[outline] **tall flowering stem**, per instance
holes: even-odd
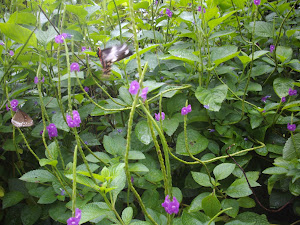
[[[76,179],[76,175],[77,159],[77,145],[76,145],[74,150],[73,161],[73,171],[72,169],[73,177],[72,194],[72,211],[75,212],[76,204],[76,184],[77,186]]]

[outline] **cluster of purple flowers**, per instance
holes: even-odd
[[[275,51],[275,46],[274,45],[270,45],[270,53],[273,53],[274,49]]]
[[[89,87],[84,87],[84,90],[87,92],[89,92]]]
[[[289,131],[295,131],[296,129],[296,124],[292,124],[288,123],[287,128]]]
[[[253,0],[254,4],[256,5],[260,5],[261,1],[262,0]]]
[[[59,43],[63,43],[64,41],[64,39],[71,37],[71,35],[66,33],[63,33],[60,35],[55,36],[55,42],[59,44]]]
[[[17,110],[18,102],[19,104],[18,100],[14,99],[10,102],[11,109],[16,112]],[[10,109],[7,103],[6,105],[6,110],[9,111]]]
[[[158,122],[160,119],[163,121],[165,118],[165,113],[163,112],[161,112],[161,116],[160,118],[160,114],[159,113],[155,113],[155,118]]]
[[[83,52],[87,49],[84,45],[82,48],[81,46],[81,51]],[[91,47],[89,47],[89,50],[91,50]]]
[[[50,123],[52,124],[48,124],[50,125],[46,127],[46,128],[48,132],[49,138],[51,141],[52,137],[57,137],[58,135],[57,129],[55,124],[54,123]]]
[[[135,80],[131,82],[129,89],[129,93],[133,94],[131,95],[135,95],[137,94],[140,87],[139,82]],[[146,88],[143,88],[141,92],[140,97],[143,98],[144,102],[147,99],[148,87],[144,87]]]
[[[74,110],[72,111],[73,119],[72,118],[68,113],[66,116],[66,118],[68,126],[72,128],[73,127],[80,127],[80,125],[81,121],[80,116],[77,110]]]
[[[14,52],[11,50],[10,49],[9,54],[10,56],[14,56]]]
[[[294,89],[294,90],[290,88],[288,92],[288,93],[290,96],[294,96],[297,95],[297,90]]]
[[[75,71],[79,72],[80,71],[79,64],[75,62],[70,65],[70,70],[71,72]]]
[[[70,217],[67,221],[67,225],[79,225],[79,224],[81,217],[81,210],[77,208],[76,207],[75,213],[75,217]]]
[[[162,207],[164,207],[166,212],[169,214],[174,214],[172,213],[176,214],[178,213],[180,204],[179,203],[177,199],[176,200],[176,196],[175,198],[174,196],[172,201],[170,201],[169,195],[167,195],[164,202],[162,203]]]
[[[198,9],[199,12],[203,11],[201,12],[206,13],[206,10],[203,6],[203,10],[201,6],[199,6]]]
[[[36,84],[40,83],[38,82],[44,83],[45,79],[44,75],[43,77],[40,81],[39,78],[36,76],[34,79],[34,83]]]
[[[168,8],[167,7],[166,12],[167,15],[170,19],[172,16],[173,12]]]
[[[189,104],[188,106],[184,107],[181,109],[181,113],[182,115],[186,115],[190,112],[192,111],[191,105]]]

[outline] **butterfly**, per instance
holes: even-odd
[[[29,127],[33,125],[34,123],[31,117],[26,113],[19,109],[18,108],[15,114],[11,120],[11,123],[16,127]]]
[[[121,45],[118,45],[108,48],[101,50],[98,46],[97,52],[97,56],[98,56],[103,67],[103,71],[104,75],[108,75],[109,74],[111,70],[111,66],[113,62],[119,61],[128,56],[132,55],[132,53],[129,49],[126,43]]]

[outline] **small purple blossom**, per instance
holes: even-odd
[[[204,105],[204,108],[209,109],[209,105]]]
[[[188,112],[188,113],[192,111],[191,105],[190,104],[186,107]]]
[[[16,112],[17,110],[18,102],[19,104],[18,100],[14,99],[10,102],[10,106],[12,107],[12,110]]]
[[[61,188],[60,189],[61,192],[60,195],[63,196],[65,195],[65,190]]]
[[[162,80],[165,78],[162,76],[159,78]]]
[[[82,48],[81,46],[81,50],[83,53],[86,49],[87,48],[83,46]]]
[[[197,11],[201,12],[202,10],[204,14],[205,12],[206,14],[206,11],[204,7],[203,6],[203,11],[201,7],[200,5],[197,10]]]
[[[89,87],[84,87],[85,92],[89,92]]]
[[[73,110],[72,113],[73,117],[67,114],[66,116],[66,120],[69,127],[73,128],[74,127],[80,127],[81,119],[79,114],[77,110]]]
[[[273,53],[274,49],[275,51],[275,46],[274,45],[270,45],[270,53]]]
[[[290,96],[297,95],[297,90],[294,90],[290,88],[288,92],[288,93]]]
[[[172,13],[173,14],[171,10],[167,8],[166,11],[167,16],[170,18],[172,17]]]
[[[72,63],[70,66],[70,70],[71,72],[75,71],[79,72],[80,71],[79,64],[76,62]]]
[[[140,97],[143,98],[143,101],[146,101],[147,97],[148,87],[144,87],[146,88],[143,88],[141,92]]]
[[[163,10],[161,11],[160,12],[161,15],[165,13],[164,12]]]
[[[2,46],[4,46],[4,42],[1,41],[0,44]]]
[[[208,129],[210,133],[215,132],[215,129]]]
[[[155,118],[158,122],[160,119],[163,121],[165,118],[165,113],[163,112],[161,112],[161,116],[160,118],[160,114],[159,113],[155,113]]]
[[[9,54],[10,56],[14,56],[14,52],[11,50],[10,49]]]
[[[67,225],[79,225],[79,224],[81,217],[81,210],[77,208],[76,207],[75,213],[75,217],[70,217],[67,221]]]
[[[52,137],[54,137],[58,136],[58,134],[56,126],[54,123],[50,123],[52,124],[48,124],[50,125],[46,127],[47,131],[48,131],[49,139],[51,140]]]
[[[177,214],[179,210],[179,205],[180,205],[177,199],[175,198],[177,197],[173,197],[173,200],[171,201],[170,202],[169,195],[167,195],[164,202],[162,203],[162,207],[164,207],[166,212],[169,214],[173,214],[173,213]]]
[[[286,98],[284,97],[282,97],[281,100],[282,103],[286,102]]]
[[[262,100],[265,104],[266,102],[266,100],[272,96],[268,95],[264,97],[262,97],[261,102]]]
[[[296,124],[292,124],[288,123],[287,125],[287,129],[290,131],[295,131],[296,127]]]
[[[39,80],[37,76],[34,78],[34,83],[37,84],[38,84]]]
[[[120,133],[122,132],[122,129],[117,129],[117,132]]]
[[[137,94],[140,87],[139,83],[135,80],[131,82],[129,89],[129,93],[133,94],[131,95],[136,95]]]
[[[57,44],[62,43],[64,42],[64,38],[63,35],[59,35],[55,36],[55,41]]]
[[[9,111],[10,109],[7,103],[6,105],[6,110]]]
[[[41,130],[39,134],[42,135],[43,134],[43,130]]]
[[[88,145],[88,142],[86,141],[83,142],[87,145]]]
[[[253,0],[254,4],[258,6],[259,4],[260,6],[261,1],[262,0]]]
[[[45,79],[44,75],[41,81],[43,84],[45,80]]]
[[[245,136],[244,141],[248,141],[248,138],[246,137]]]
[[[181,110],[181,114],[183,115],[187,115],[189,113],[187,107],[183,107]]]
[[[156,0],[155,3],[157,6],[158,4],[158,0]]]
[[[135,177],[131,176],[131,183],[134,183],[134,178]]]

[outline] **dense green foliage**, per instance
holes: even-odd
[[[0,145],[1,155],[0,174],[1,178],[0,191],[2,206],[0,213],[0,223],[6,225],[65,224],[77,207],[83,211],[80,223],[103,225],[114,224],[138,225],[159,224],[189,225],[194,224],[223,224],[234,225],[253,224],[266,225],[270,223],[285,224],[298,223],[300,212],[300,133],[296,126],[299,120],[300,103],[297,91],[300,86],[299,77],[300,15],[299,0],[258,1],[257,5],[251,0],[180,0],[163,2],[143,0],[63,1],[59,0],[33,1],[2,1],[0,17],[0,97]],[[113,64],[111,74],[104,76],[102,66],[96,54],[97,46],[102,49],[126,42],[134,54]],[[17,128],[10,123],[15,113],[9,103],[17,98],[20,108],[34,120],[34,126]],[[180,204],[179,213],[168,215],[162,205],[166,195],[176,197]],[[128,90],[133,79],[139,81],[141,88],[148,87],[147,101],[143,101],[139,94],[131,95]],[[78,110],[82,122],[79,127],[69,128],[65,115],[71,114],[72,110]],[[53,122],[59,134],[49,137],[46,127]],[[154,113],[165,112],[165,120],[155,121]],[[186,115],[181,115],[181,109],[189,105],[193,110]],[[70,71],[71,63],[79,63],[80,71]],[[257,200],[268,209],[278,209],[288,203],[284,208],[275,213],[261,207]],[[56,36],[64,33],[69,35],[57,44]],[[245,178],[254,190],[254,195]]]

